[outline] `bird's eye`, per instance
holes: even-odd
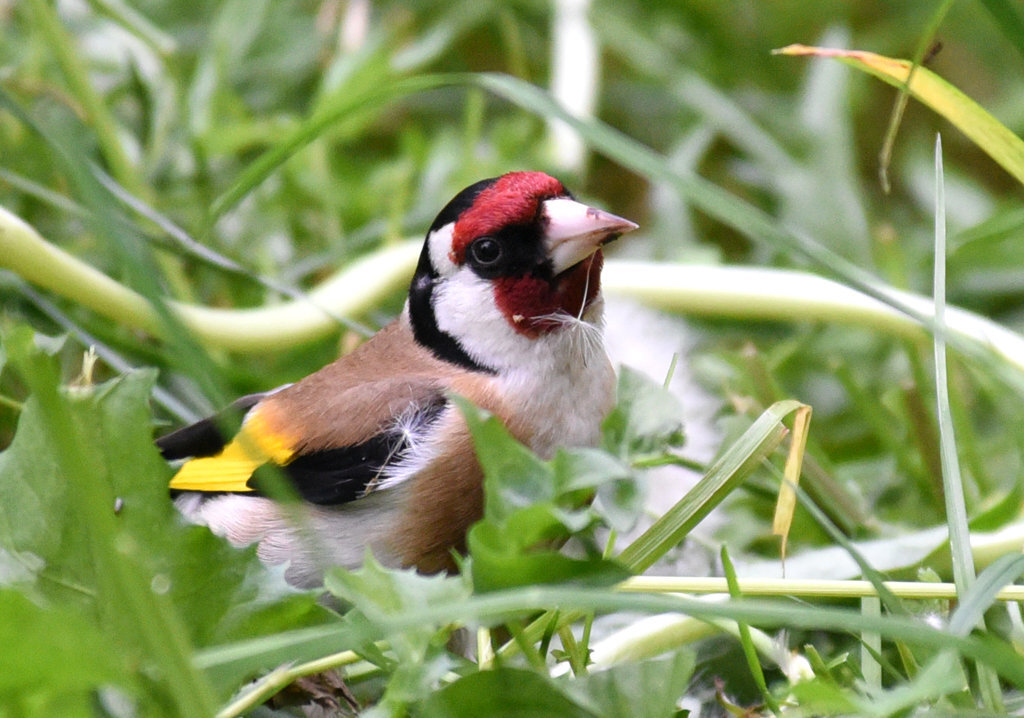
[[[502,244],[493,238],[485,236],[477,239],[470,244],[469,249],[471,260],[477,265],[481,267],[492,267],[501,260],[503,253]]]

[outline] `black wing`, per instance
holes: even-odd
[[[267,464],[255,470],[245,483],[246,495],[261,495],[261,485],[269,489],[275,477],[267,477],[268,470],[284,476],[304,500],[319,505],[334,505],[350,502],[364,495],[382,478],[386,468],[401,461],[412,444],[421,439],[447,406],[447,400],[443,394],[436,394],[363,443],[301,453],[283,465]],[[269,393],[245,396],[236,401],[229,410],[176,431],[156,440],[156,444],[165,459],[216,457],[235,433],[229,430],[233,419],[236,429],[239,418]],[[218,490],[209,493],[237,493]],[[180,493],[172,488],[172,494]]]
[[[244,414],[261,400],[273,392],[264,392],[243,396],[232,403],[229,408],[215,415],[179,429],[156,439],[155,443],[165,460],[170,460],[213,456],[219,453],[234,434]]]
[[[386,468],[401,461],[411,444],[428,431],[448,404],[446,398],[439,394],[384,431],[357,445],[339,447],[302,454],[278,469],[286,476],[304,500],[319,505],[331,505],[345,503],[357,499],[373,488],[373,484],[381,479]],[[258,490],[260,471],[256,471],[254,487]]]

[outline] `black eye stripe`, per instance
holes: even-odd
[[[509,225],[493,233],[477,237],[466,246],[465,266],[478,276],[484,279],[530,275],[546,279],[551,279],[551,269],[550,262],[546,256],[540,230],[536,225]],[[496,256],[490,253],[497,249]]]

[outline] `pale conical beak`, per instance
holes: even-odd
[[[636,223],[606,212],[566,198],[557,198],[543,201],[544,240],[547,253],[551,260],[555,274],[561,273],[589,256],[601,246],[638,227]]]

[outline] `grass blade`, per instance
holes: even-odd
[[[912,62],[895,59],[869,52],[794,45],[775,51],[782,55],[825,57],[835,58],[897,87],[906,86],[911,95],[948,120],[1019,181],[1024,183],[1024,142],[977,103],[948,82],[926,68],[919,66],[911,79]]]
[[[811,406],[802,406],[796,410],[790,448],[784,469],[784,479],[780,487],[773,520],[772,533],[781,538],[781,553],[784,561],[786,553],[786,544],[797,502],[796,488],[799,484],[804,455],[807,441],[812,410]]]
[[[209,220],[211,224],[233,207],[292,155],[319,137],[326,129],[350,116],[376,110],[400,98],[454,84],[458,76],[432,75],[419,75],[394,81],[373,87],[364,92],[352,94],[345,93],[337,95],[320,110],[304,122],[288,137],[254,161],[227,190],[214,200],[211,207]]]
[[[967,593],[958,597],[958,605],[949,622],[949,630],[959,635],[967,635],[978,625],[985,613],[999,597],[1005,587],[1016,588],[1010,585],[1024,573],[1024,556],[1009,554],[999,558],[982,572],[975,583]]]
[[[652,565],[668,550],[679,543],[692,528],[696,525],[774,451],[786,433],[782,418],[806,405],[794,400],[785,400],[777,403],[767,409],[708,471],[705,475],[688,493],[620,554],[618,559],[632,570],[639,573]]]
[[[935,149],[936,182],[935,187],[935,234],[934,293],[936,330],[934,334],[934,352],[937,405],[943,485],[952,554],[954,579],[960,593],[965,593],[974,580],[975,574],[962,481],[956,450],[955,435],[950,408],[946,354],[945,306],[946,284],[945,260],[946,252],[945,202],[941,148],[941,137],[937,137]]]
[[[855,610],[743,600],[719,603],[677,596],[656,596],[618,593],[610,590],[535,586],[463,598],[427,608],[415,609],[390,617],[375,632],[363,623],[356,627],[351,623],[279,633],[269,637],[242,641],[202,650],[197,655],[197,664],[208,670],[252,670],[261,663],[271,667],[285,660],[303,660],[331,653],[381,637],[380,633],[393,633],[429,625],[445,625],[475,621],[493,623],[503,621],[514,615],[528,615],[538,610],[562,610],[581,615],[587,612],[633,611],[647,613],[681,613],[707,619],[727,619],[764,627],[784,626],[790,629],[836,630],[846,632],[876,631],[884,638],[940,650],[953,649],[962,655],[989,665],[1014,685],[1024,688],[1024,663],[1008,643],[990,636],[957,636],[914,618],[899,616],[869,617]],[[523,634],[531,640],[528,629]]]
[[[776,715],[780,712],[779,704],[769,690],[755,647],[752,642],[750,627],[746,622],[738,622],[737,626],[741,644],[748,667],[767,707]],[[723,544],[720,555],[727,581],[730,595],[734,600],[741,597],[734,566],[729,556],[727,548]]]
[[[106,103],[97,91],[89,77],[88,70],[81,59],[75,52],[76,41],[70,37],[61,24],[55,7],[44,0],[30,0],[27,4],[34,22],[46,39],[48,47],[59,63],[71,92],[84,109],[93,128],[105,159],[109,164],[114,176],[134,193],[142,196],[146,188],[135,166],[128,156],[119,138],[117,125]]]
[[[970,538],[962,478],[958,461],[949,395],[945,334],[946,249],[945,197],[941,135],[937,135],[935,147],[935,234],[934,272],[935,330],[933,335],[934,345],[937,409],[942,475],[954,579],[960,596],[966,596],[976,577]],[[1002,701],[997,678],[987,667],[979,664],[977,668],[980,692],[987,709],[1002,713]],[[984,620],[979,616],[979,625],[984,628]]]
[[[926,55],[940,24],[948,12],[954,0],[943,0],[943,4],[934,11],[924,32],[921,36],[914,54],[912,64],[905,83],[900,87],[898,96],[891,112],[882,148],[879,154],[879,177],[884,193],[889,194],[890,186],[888,174],[897,133],[909,99],[909,92],[908,87]]]

